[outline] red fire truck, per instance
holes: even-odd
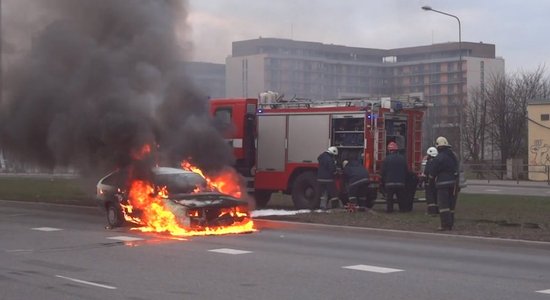
[[[291,196],[296,208],[310,208],[316,203],[314,190],[318,165],[316,157],[330,146],[335,146],[339,148],[338,164],[347,159],[354,158],[360,159],[370,173],[369,200],[376,200],[381,163],[386,154],[386,145],[393,140],[398,144],[401,152],[405,155],[411,170],[420,171],[423,154],[421,142],[423,113],[426,104],[419,99],[410,97],[399,99],[382,98],[378,99],[352,99],[325,101],[295,100],[287,101],[280,99],[276,93],[262,93],[259,98],[244,98],[214,99],[210,100],[210,110],[215,119],[227,129],[225,133],[228,141],[233,147],[236,160],[236,169],[247,179],[249,193],[253,193],[258,207],[266,206],[272,193],[280,191]]]

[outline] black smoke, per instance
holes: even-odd
[[[152,144],[155,158],[165,165],[176,165],[183,159],[191,157],[194,163],[209,170],[216,170],[232,163],[231,151],[211,122],[208,112],[206,97],[192,86],[187,75],[181,67],[188,49],[183,48],[179,33],[184,32],[188,6],[186,1],[175,0],[33,0],[31,10],[49,16],[49,21],[33,33],[30,50],[19,62],[4,72],[4,96],[0,108],[0,145],[20,159],[50,168],[58,166],[74,166],[84,173],[127,166],[135,159],[131,155],[145,143]]]

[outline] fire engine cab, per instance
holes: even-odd
[[[406,158],[411,171],[420,172],[422,160],[422,118],[426,104],[419,99],[410,97],[395,99],[388,98],[370,99],[347,99],[316,101],[304,99],[284,100],[274,92],[261,93],[259,98],[244,98],[210,99],[210,112],[218,123],[224,126],[226,139],[233,147],[236,160],[236,168],[247,180],[249,193],[254,195],[258,208],[266,205],[272,193],[281,191],[292,196],[295,208],[313,208],[316,202],[315,189],[318,163],[316,158],[330,146],[336,146],[338,150],[337,164],[340,168],[344,160],[359,159],[369,171],[370,181],[368,197],[373,201],[377,198],[380,167],[385,156],[387,144],[392,141],[397,143],[400,151]]]

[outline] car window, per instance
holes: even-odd
[[[119,172],[118,171],[111,174],[105,178],[103,179],[102,183],[107,185],[114,186],[116,183],[119,176]]]
[[[162,187],[166,186],[169,193],[173,194],[176,193],[191,193],[198,187],[202,188],[206,187],[206,183],[204,179],[200,175],[193,173],[180,173],[176,174],[160,174],[156,175],[155,180],[155,184]]]

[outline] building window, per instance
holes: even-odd
[[[550,119],[550,114],[541,114],[541,121],[549,121]]]

